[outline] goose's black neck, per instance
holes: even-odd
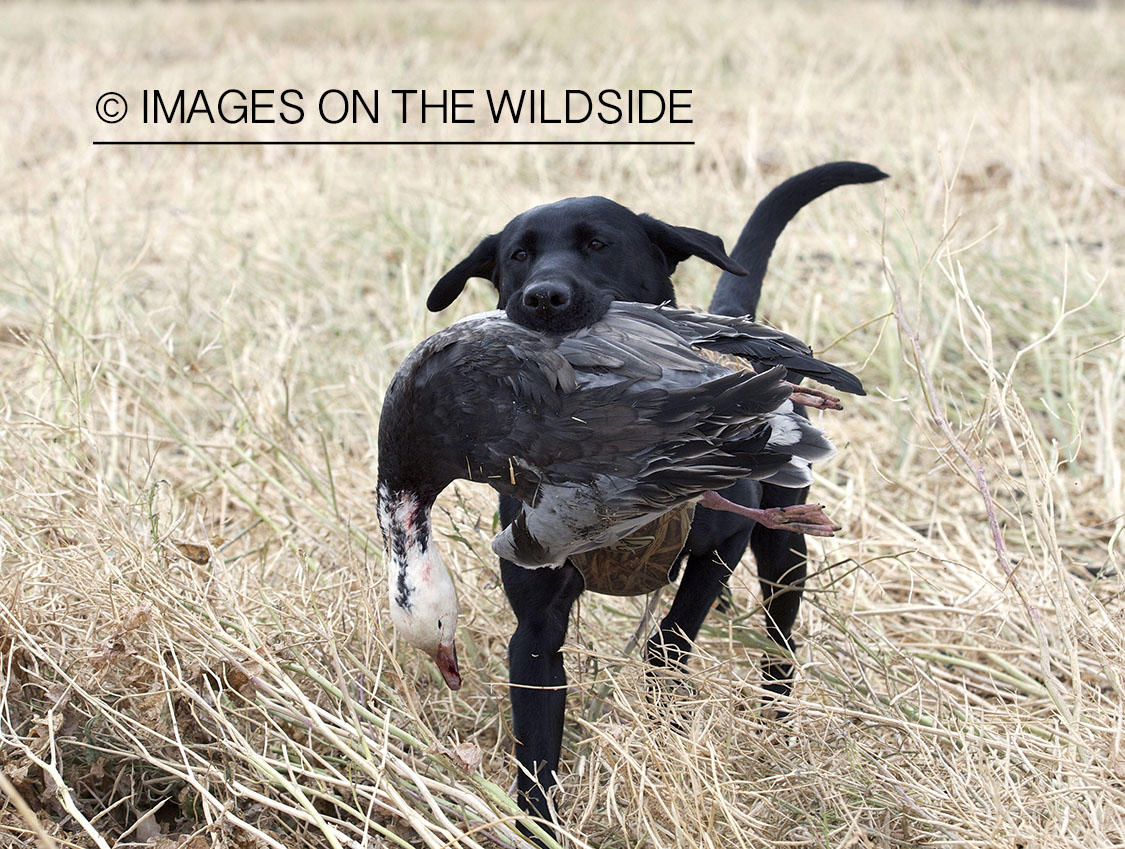
[[[427,512],[438,495],[456,476],[447,459],[448,451],[441,438],[446,424],[433,421],[434,412],[410,377],[399,374],[392,382],[386,393],[380,419],[378,442],[378,474],[380,493],[407,493]]]

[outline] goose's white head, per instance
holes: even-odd
[[[378,514],[383,533],[389,585],[391,618],[397,630],[408,643],[431,656],[450,689],[459,690],[462,682],[457,663],[455,638],[458,616],[458,598],[452,578],[433,542],[430,527],[430,504],[425,504],[414,494],[402,491],[392,491],[381,482],[378,492]]]

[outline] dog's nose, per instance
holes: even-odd
[[[555,281],[545,281],[530,285],[524,291],[522,300],[525,307],[533,313],[542,318],[547,318],[564,310],[570,305],[572,294],[570,287],[563,283]]]

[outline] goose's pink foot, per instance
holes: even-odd
[[[784,507],[768,508],[748,508],[730,501],[713,491],[708,491],[701,497],[700,505],[715,510],[735,513],[752,519],[768,528],[821,537],[831,536],[843,527],[836,524],[825,514],[823,505],[815,504],[801,504]]]
[[[819,389],[790,383],[792,390],[790,397],[792,402],[817,409],[843,410],[843,405],[838,397]]]

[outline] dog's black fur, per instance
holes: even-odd
[[[499,306],[516,322],[545,333],[563,333],[596,322],[614,299],[654,303],[675,302],[671,274],[679,262],[696,255],[723,269],[709,309],[725,315],[755,315],[770,253],[781,231],[805,204],[839,185],[879,181],[888,175],[863,163],[837,162],[810,169],[780,184],[754,209],[730,257],[718,237],[692,228],[672,226],[601,197],[571,198],[532,209],[513,218],[500,233],[489,236],[435,284],[426,304],[433,312],[446,308],[459,295],[470,277],[488,278],[499,292]],[[575,567],[531,570],[500,560],[502,583],[518,622],[509,646],[512,718],[517,758],[522,768],[517,782],[521,807],[549,819],[546,791],[556,783],[565,709],[566,681],[560,649],[566,635],[571,607],[583,590],[583,580]],[[684,664],[704,619],[749,544],[757,563],[769,636],[786,651],[792,650],[791,630],[796,618],[806,573],[806,546],[802,535],[766,529],[739,515],[697,508],[680,561],[687,563],[671,609],[647,644],[647,658],[655,667]],[[807,489],[794,490],[746,480],[722,492],[725,497],[749,507],[777,507],[805,502]],[[764,659],[765,686],[774,693],[789,694],[793,668],[781,652]],[[514,499],[500,498],[500,518],[507,527],[521,507]]]

